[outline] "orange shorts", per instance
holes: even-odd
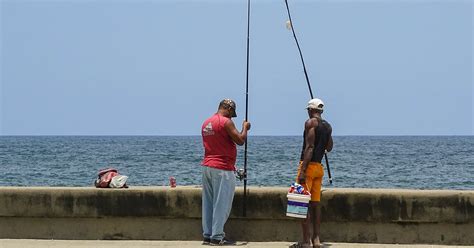
[[[319,202],[320,201],[321,191],[322,179],[324,175],[324,172],[323,167],[320,163],[314,162],[310,162],[307,167],[306,172],[305,184],[303,184],[304,188],[311,193],[311,201]],[[297,180],[296,180],[298,183],[298,178],[300,173],[302,162],[301,160],[300,162],[297,174]]]

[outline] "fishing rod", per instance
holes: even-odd
[[[330,168],[328,159],[326,150],[324,154],[327,170],[328,172],[329,182],[332,186],[332,178]]]
[[[289,23],[287,23],[287,27],[291,30],[298,49],[302,64],[306,80],[310,95],[311,99],[314,99],[309,79],[305,65],[304,59],[302,53],[296,34],[294,29],[289,7],[288,2],[288,0],[285,0],[285,3],[289,20]],[[326,151],[324,154],[328,173],[329,181],[331,185],[332,183],[332,178],[331,174],[328,160]]]
[[[249,70],[249,41],[250,19],[250,0],[247,0],[247,41],[246,62],[246,98],[245,117],[245,121],[248,121],[248,102]],[[247,137],[246,137],[244,149],[244,185],[243,206],[243,217],[246,217],[246,212],[247,190]]]

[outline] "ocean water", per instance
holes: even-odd
[[[178,185],[201,185],[201,170],[200,163],[203,153],[201,136],[0,136],[0,186],[91,186],[100,168],[116,167],[120,173],[129,176],[128,184],[132,187],[139,185],[168,185],[170,176],[175,176]],[[474,190],[474,136],[335,136],[334,141],[334,150],[328,155],[334,185],[329,185],[326,172],[323,187],[394,188],[433,189],[465,189]],[[248,186],[287,186],[294,181],[302,144],[302,136],[249,136],[248,141]],[[239,147],[238,152],[237,167],[243,167],[243,147]]]

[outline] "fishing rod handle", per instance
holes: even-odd
[[[327,151],[325,151],[324,155],[327,169],[328,173],[329,181],[332,186],[332,177],[331,173],[328,159],[327,155]]]

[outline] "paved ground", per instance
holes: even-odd
[[[190,248],[195,247],[199,248],[212,247],[203,245],[198,241],[116,241],[92,240],[38,240],[16,239],[0,239],[0,248],[87,248],[151,248],[174,247]],[[418,248],[465,247],[469,246],[454,246],[432,245],[420,245],[376,244],[366,244],[344,243],[324,243],[322,247],[331,248],[360,248],[364,247],[373,248],[407,248],[411,247]],[[241,243],[236,247],[263,248],[286,248],[292,243],[288,242],[249,242],[247,243]]]

